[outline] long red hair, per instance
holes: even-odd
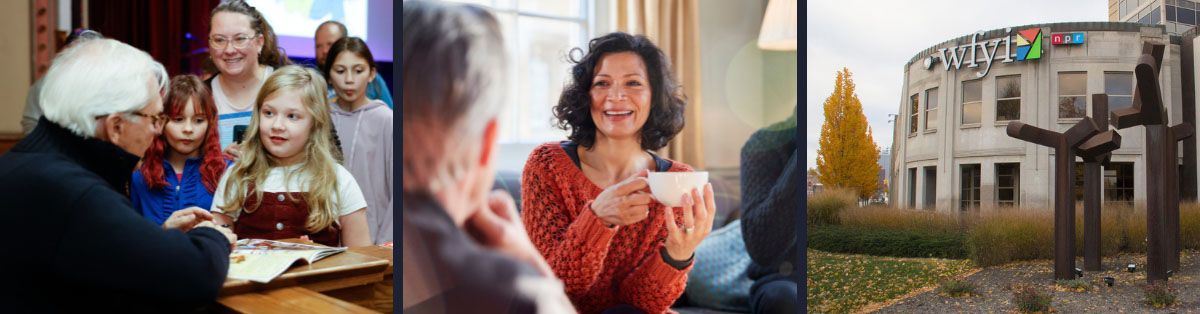
[[[222,156],[218,134],[218,127],[217,110],[207,86],[197,76],[188,74],[175,76],[171,79],[168,94],[164,102],[164,112],[170,120],[181,115],[189,100],[191,100],[196,114],[203,115],[209,123],[200,148],[202,161],[200,168],[202,182],[209,193],[214,193],[217,184],[226,167],[226,163]],[[144,155],[141,171],[148,186],[153,190],[167,187],[163,165],[165,150],[170,148],[166,139],[167,135],[164,128],[163,134],[155,139],[153,143]]]

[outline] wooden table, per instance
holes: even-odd
[[[391,312],[393,305],[393,284],[392,248],[377,246],[350,248],[346,251],[325,258],[311,264],[294,265],[283,274],[267,283],[259,283],[246,280],[227,280],[220,292],[218,302],[227,310],[250,313],[283,311],[299,313],[310,312],[354,312],[369,311]]]

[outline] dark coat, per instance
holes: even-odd
[[[0,239],[9,239],[8,251],[0,260],[0,270],[9,286],[18,288],[0,295],[0,301],[8,310],[50,312],[83,310],[101,312],[106,310],[171,312],[191,310],[214,302],[227,274],[230,250],[229,241],[219,232],[210,228],[197,228],[185,234],[177,230],[166,231],[141,217],[125,194],[137,157],[110,143],[94,139],[85,139],[43,118],[35,130],[8,152],[0,156],[0,209],[8,226],[0,229]]]

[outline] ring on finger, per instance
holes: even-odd
[[[684,234],[689,234],[693,232],[694,228],[695,227],[688,227],[684,228]]]

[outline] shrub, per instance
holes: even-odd
[[[956,217],[944,212],[874,206],[858,208],[848,208],[840,213],[840,225],[876,229],[934,231],[959,233],[964,231]]]
[[[1013,302],[1021,313],[1045,313],[1050,312],[1050,307],[1052,300],[1051,296],[1039,290],[1032,286],[1022,286],[1015,289],[1013,293]]]
[[[1165,282],[1159,282],[1144,287],[1145,299],[1146,297],[1145,303],[1155,308],[1160,309],[1174,305],[1176,301],[1176,297],[1174,289],[1170,288]]]
[[[940,293],[953,297],[967,296],[976,295],[976,284],[960,279],[952,279],[941,282],[939,289]]]
[[[1121,247],[1126,246],[1126,233],[1128,232],[1126,224],[1122,219],[1133,219],[1133,209],[1126,205],[1115,203],[1102,205],[1100,227],[1101,232],[1100,237],[1101,255],[1104,256],[1112,255],[1123,251]],[[1083,256],[1084,242],[1084,216],[1082,203],[1079,203],[1076,210],[1075,229],[1075,251],[1076,256]],[[1052,212],[1045,219],[1053,219]],[[1142,226],[1144,230],[1144,217],[1143,215]]]
[[[963,234],[946,232],[914,230],[900,230],[830,225],[809,227],[809,248],[828,252],[900,257],[928,257],[961,259],[966,257]]]
[[[843,189],[831,188],[815,194],[808,199],[807,206],[808,225],[831,225],[838,224],[839,215],[842,210],[849,207],[857,205],[857,195],[852,191]]]
[[[998,265],[1018,260],[1046,259],[1053,257],[1053,239],[1052,232],[1053,224],[1052,213],[1047,213],[1042,210],[1016,210],[983,215],[966,235],[966,244],[969,257],[979,266],[989,266]]]
[[[1091,287],[1091,283],[1086,280],[1082,279],[1074,279],[1070,280],[1056,280],[1056,285],[1061,288],[1067,291],[1080,292],[1085,292],[1089,291]]]
[[[1190,202],[1181,204],[1180,213],[1180,247],[1184,249],[1200,249],[1200,203]]]

